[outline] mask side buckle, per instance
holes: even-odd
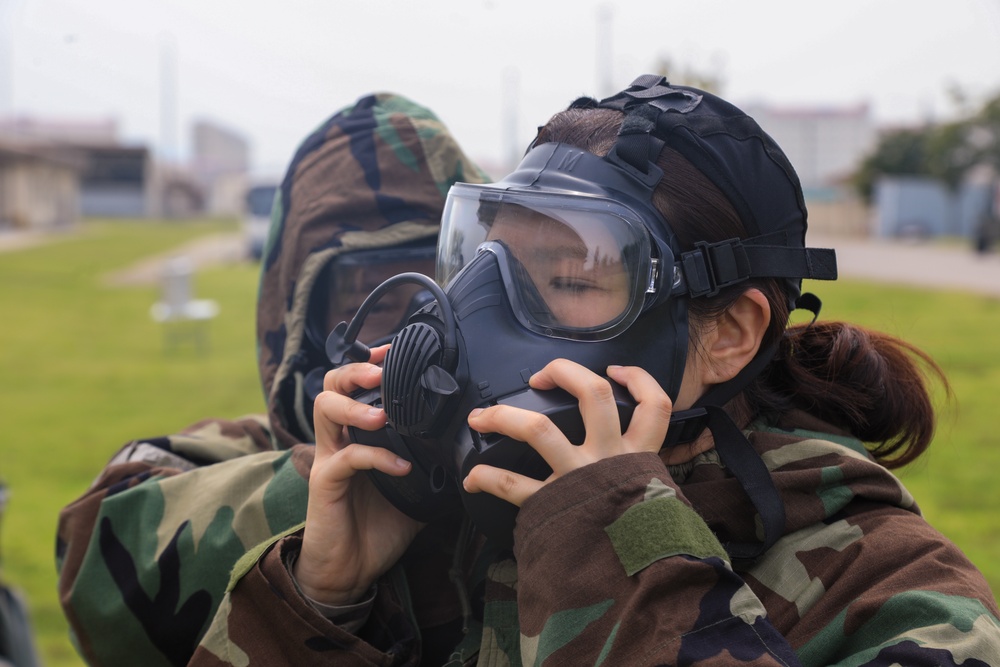
[[[708,425],[708,411],[704,408],[692,408],[674,412],[671,416],[668,430],[663,446],[670,447],[695,441]]]
[[[751,275],[750,262],[745,248],[739,239],[734,238],[715,243],[700,241],[695,243],[695,250],[682,253],[680,263],[683,269],[685,287],[688,294],[693,297],[707,296],[712,297],[724,288],[748,279]]]

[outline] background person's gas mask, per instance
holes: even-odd
[[[326,339],[334,325],[344,317],[353,318],[366,297],[383,281],[404,271],[434,272],[436,235],[410,243],[351,250],[338,253],[328,260],[316,277],[311,290],[304,320],[302,345],[292,361],[284,388],[287,403],[295,406],[295,420],[287,425],[302,441],[311,441],[314,437],[312,426],[313,402],[322,389],[324,376],[332,367],[325,352]],[[395,290],[370,308],[358,337],[372,346],[387,344],[413,313],[430,301],[430,293],[418,285],[409,285]]]

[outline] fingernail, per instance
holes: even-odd
[[[383,409],[372,406],[368,408],[368,414],[372,416],[379,416],[383,414]]]
[[[397,457],[395,461],[396,466],[401,469],[405,469],[409,466],[409,462],[401,458]]]
[[[470,413],[470,418],[476,417],[477,416],[481,413],[483,412],[483,408],[474,408]]]

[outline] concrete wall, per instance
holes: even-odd
[[[29,159],[19,160],[0,160],[0,228],[9,227],[28,229],[39,229],[69,226],[76,223],[80,214],[79,185],[76,169],[45,161]]]
[[[147,198],[143,189],[133,186],[87,185],[81,194],[81,212],[86,216],[119,218],[144,217],[148,215]]]
[[[84,159],[86,165],[81,177],[81,211],[84,216],[123,218],[150,216],[151,181],[152,161],[146,147],[105,146],[80,146],[74,148]]]
[[[871,235],[872,217],[872,209],[857,198],[852,196],[846,196],[840,199],[806,200],[808,214],[808,234],[821,234],[825,236],[837,236],[844,237],[865,238]]]
[[[877,182],[874,201],[875,217],[873,232],[875,236],[884,237],[916,236],[920,237],[953,236],[971,239],[990,201],[990,186],[983,183],[965,183],[954,191],[934,179],[918,177],[886,177]]]

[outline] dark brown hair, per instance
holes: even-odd
[[[931,380],[936,379],[948,390],[948,384],[939,366],[925,353],[899,338],[844,322],[824,322],[788,327],[789,312],[788,299],[778,280],[759,279],[730,287],[711,298],[691,298],[689,308],[691,327],[697,330],[717,320],[748,288],[759,288],[771,305],[771,321],[760,345],[763,350],[775,343],[779,346],[774,360],[744,391],[741,399],[749,414],[774,420],[791,409],[802,410],[863,440],[874,458],[890,469],[903,466],[927,449],[933,436],[936,420],[930,393]],[[748,235],[733,206],[713,183],[676,151],[665,147],[656,162],[665,175],[654,192],[653,201],[684,249],[693,249],[696,241],[714,242]],[[613,145],[624,115],[608,109],[571,109],[558,114],[540,129],[536,143],[562,142],[605,156]]]

